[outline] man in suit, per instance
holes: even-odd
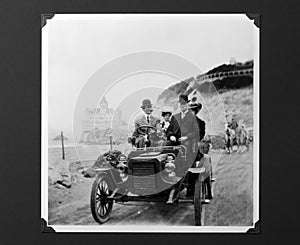
[[[192,166],[196,158],[197,153],[193,147],[199,136],[199,130],[196,118],[195,116],[189,108],[189,101],[187,95],[179,95],[179,102],[180,112],[172,116],[169,127],[166,132],[168,143],[167,145],[184,145],[187,150],[186,155],[187,157],[186,166],[184,166],[181,172],[187,170],[187,168]]]
[[[196,118],[194,114],[190,109],[188,104],[190,101],[187,95],[179,95],[179,102],[180,112],[176,114],[171,117],[170,124],[166,131],[167,141],[168,139],[167,145],[184,145],[186,148],[186,161],[181,162],[175,166],[176,175],[181,177],[185,175],[187,170],[196,162],[197,152],[194,146],[197,141],[199,137],[199,131],[198,124]],[[171,190],[167,203],[173,203],[172,199],[173,191]],[[190,177],[187,175],[187,182],[189,182]]]
[[[146,146],[144,145],[150,146],[150,142],[146,135],[141,133],[138,129],[142,126],[147,125],[152,126],[159,129],[160,119],[156,117],[151,114],[153,110],[151,101],[148,99],[143,99],[141,108],[143,111],[143,115],[137,119],[135,121],[135,129],[132,136],[132,140],[133,144],[139,148]],[[150,129],[146,129],[149,130],[148,133]]]
[[[188,100],[188,95],[179,95],[180,112],[172,116],[169,127],[168,128],[166,132],[167,138],[170,141],[175,145],[184,144],[189,144],[196,140],[197,139],[197,135],[199,135],[199,130],[196,118],[195,116],[189,108],[189,104],[187,103],[191,100]]]
[[[200,111],[202,108],[202,104],[200,103],[194,103],[190,105],[190,108],[194,114],[196,118],[198,124],[199,130],[199,141],[200,141],[204,138],[205,134],[206,125],[205,121],[201,120],[197,115]]]

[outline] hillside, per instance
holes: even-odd
[[[238,63],[232,64],[225,64],[218,66],[217,67],[210,70],[205,74],[210,74],[220,72],[237,71],[239,70],[253,68],[253,60],[251,60],[244,63],[236,62]]]
[[[248,75],[236,77],[229,77],[221,79],[216,79],[212,82],[200,82],[200,78],[206,75],[223,72],[233,72],[246,69],[253,69],[253,59],[244,63],[237,62],[236,64],[223,64],[214,68],[203,74],[196,75],[195,77],[191,77],[175,84],[171,86],[160,94],[158,97],[159,101],[163,100],[167,100],[175,95],[184,94],[190,94],[192,91],[188,89],[188,86],[195,82],[197,90],[202,93],[208,94],[210,90],[209,88],[212,84],[217,90],[235,89],[247,87],[252,85],[253,81],[252,77],[248,76]]]
[[[232,116],[236,117],[238,121],[245,123],[249,127],[253,127],[253,77],[250,75],[244,75],[228,77],[221,79],[214,79],[213,81],[205,80],[200,82],[199,78],[204,75],[222,72],[229,72],[233,71],[253,68],[253,61],[249,61],[244,63],[226,64],[221,65],[210,70],[204,74],[196,76],[196,78],[190,78],[177,83],[165,90],[158,96],[157,104],[161,106],[172,106],[177,113],[178,109],[178,103],[176,102],[180,94],[187,94],[192,101],[202,103],[203,107],[199,114],[202,119],[206,121],[207,129],[207,134],[223,134],[226,121],[231,120]]]

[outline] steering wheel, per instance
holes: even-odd
[[[153,130],[156,131],[156,127],[149,125],[142,125],[137,128],[137,133],[141,135],[149,135],[150,128],[151,129]]]

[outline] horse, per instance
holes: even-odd
[[[228,127],[227,127],[225,131],[225,147],[226,149],[228,154],[232,153],[233,151],[233,143],[235,136],[235,131],[232,129]]]

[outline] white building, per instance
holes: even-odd
[[[85,118],[82,123],[82,130],[85,131],[90,131],[93,129],[98,128],[99,130],[103,130],[109,128],[113,128],[117,127],[121,125],[122,118],[121,111],[120,109],[115,110],[111,108],[108,107],[108,103],[105,97],[104,96],[100,102],[99,107],[90,109],[91,108],[87,108],[85,114]]]

